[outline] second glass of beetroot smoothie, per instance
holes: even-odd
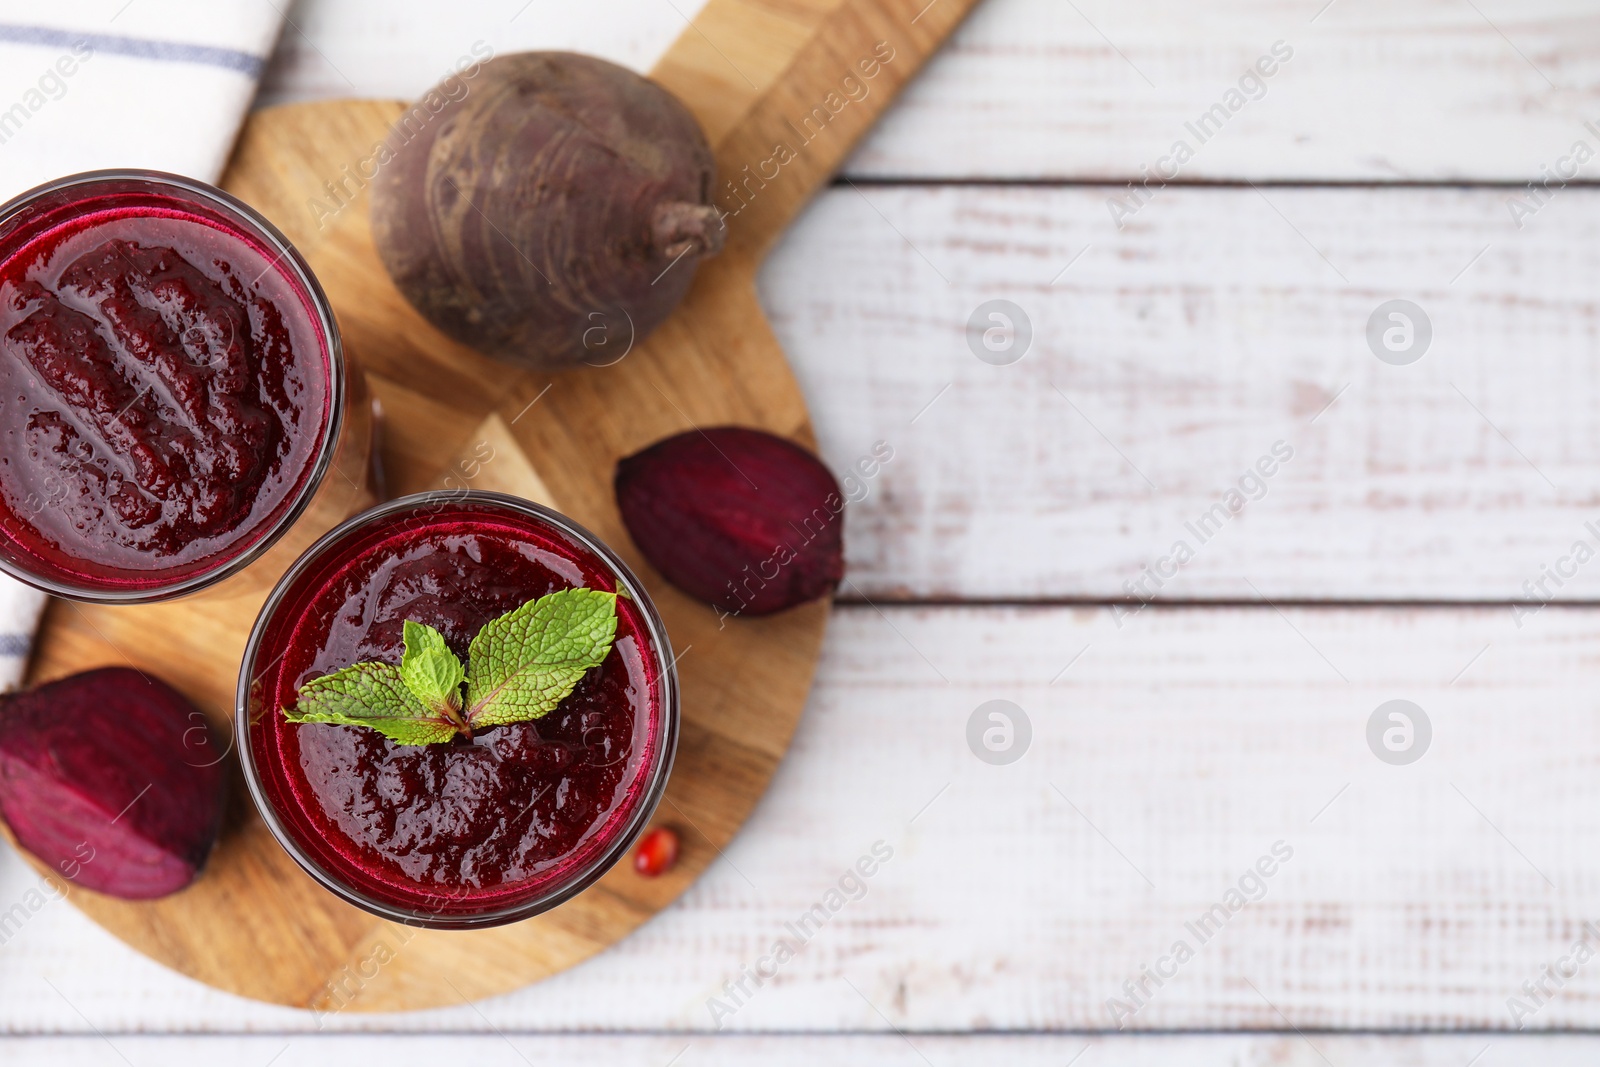
[[[212,586],[233,596],[265,589],[314,538],[373,500],[368,488],[372,415],[362,374],[346,362],[332,308],[309,268],[282,234],[249,207],[205,183],[152,171],[100,171],[60,179],[0,206],[0,393],[7,418],[0,420],[0,569],[50,593],[78,600],[129,603],[166,599]],[[251,586],[239,576],[281,541],[276,570]]]
[[[323,538],[287,572],[261,611],[244,658],[236,699],[241,760],[254,801],[277,840],[310,875],[342,898],[388,919],[433,928],[488,927],[525,918],[564,902],[603,875],[634,844],[663,794],[676,748],[679,718],[676,674],[665,628],[641,584],[609,549],[564,516],[518,498],[483,492],[435,492],[402,498],[355,517]],[[617,630],[612,649],[557,708],[538,720],[494,727],[441,744],[401,745],[366,727],[286,721],[303,683],[361,661],[400,663],[406,620],[435,627],[465,664],[471,640],[485,624],[538,597],[573,587],[617,592]]]

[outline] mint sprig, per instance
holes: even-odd
[[[330,723],[371,728],[403,746],[449,742],[458,735],[471,737],[474,730],[541,718],[560,705],[589,670],[603,663],[615,640],[617,594],[591,589],[571,589],[552,593],[527,603],[483,626],[472,641],[466,669],[436,629],[408,620],[403,624],[404,651],[400,665],[363,661],[308,682],[299,689],[296,709],[282,709],[291,723]]]

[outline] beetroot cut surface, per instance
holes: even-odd
[[[26,692],[5,697],[0,705],[0,812],[21,846],[58,874],[76,885],[126,899],[149,899],[168,895],[190,884],[203,867],[220,831],[224,797],[223,753],[214,742],[204,717],[182,694],[155,678],[130,668],[105,668],[77,674]]]
[[[692,596],[731,614],[761,616],[827,595],[843,576],[843,499],[837,481],[815,455],[786,439],[746,427],[722,427],[689,431],[664,440],[619,462],[615,477],[616,498],[625,524],[642,553],[668,581]]]

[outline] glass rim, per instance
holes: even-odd
[[[278,581],[256,617],[241,662],[234,712],[235,747],[253,804],[276,841],[313,880],[343,900],[379,917],[409,926],[434,929],[474,929],[503,925],[544,913],[577,896],[613,868],[642,835],[662,800],[675,762],[681,713],[676,664],[666,627],[643,584],[619,556],[586,528],[555,510],[526,499],[496,492],[469,490],[430,490],[393,499],[349,518],[310,546]],[[267,626],[295,582],[318,560],[352,533],[390,516],[434,504],[477,504],[509,510],[544,523],[573,538],[602,561],[639,606],[660,669],[661,703],[660,741],[654,764],[639,771],[651,778],[630,817],[612,842],[575,877],[534,898],[490,911],[467,915],[447,915],[422,908],[408,909],[373,899],[331,874],[301,849],[263,789],[250,735],[250,691],[259,676],[254,667]]]
[[[307,262],[286,235],[257,210],[231,194],[207,182],[167,172],[134,168],[113,168],[74,173],[34,187],[0,204],[0,237],[21,212],[43,198],[80,186],[119,182],[141,182],[173,188],[236,215],[245,228],[254,230],[273,253],[272,266],[285,268],[291,282],[305,292],[324,338],[327,351],[329,415],[325,422],[322,439],[299,493],[282,515],[254,544],[220,565],[174,581],[137,589],[68,583],[33,572],[0,554],[0,571],[49,595],[80,602],[119,605],[159,602],[192,594],[235,576],[271,549],[305,512],[331,470],[345,421],[345,394],[348,375],[340,332],[332,305]]]

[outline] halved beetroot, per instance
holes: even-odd
[[[650,563],[678,588],[731,614],[764,615],[824,596],[835,587],[843,575],[843,499],[837,481],[815,455],[786,439],[745,427],[719,427],[673,435],[618,463],[614,487],[621,515],[633,539]]]
[[[188,886],[202,869],[220,831],[224,797],[223,753],[214,743],[203,715],[183,696],[164,682],[130,668],[105,668],[78,674],[4,699],[0,706],[0,813],[21,845],[61,876],[81,886],[126,899],[148,899],[166,895]]]

